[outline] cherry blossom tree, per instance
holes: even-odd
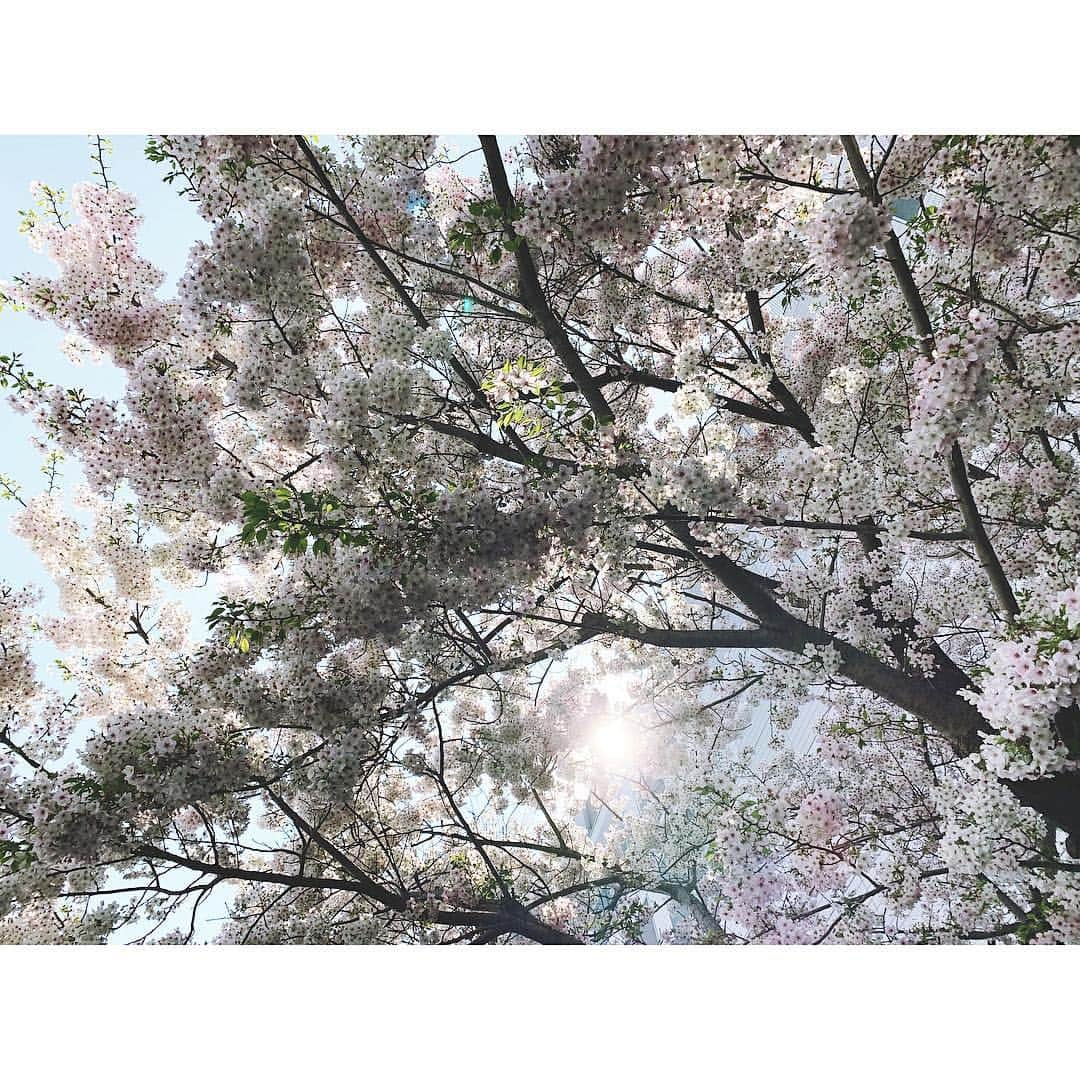
[[[530,137],[511,147],[488,135],[460,162],[427,136],[152,138],[146,152],[209,225],[172,299],[159,295],[164,275],[139,254],[137,208],[100,159],[98,180],[63,195],[42,185],[29,239],[56,262],[56,277],[13,276],[3,298],[67,331],[72,356],[101,355],[127,374],[122,401],[42,382],[14,355],[1,368],[13,407],[34,415],[54,450],[83,469],[85,488],[20,492],[16,528],[59,584],[58,613],[12,583],[0,592],[0,941],[104,941],[581,943],[637,940],[652,909],[669,904],[682,914],[671,941],[794,942],[1080,941],[1080,496],[1073,478],[1080,455],[1080,147],[1069,137]],[[65,655],[63,693],[38,675],[32,649],[47,640]],[[608,808],[614,824],[599,838],[579,824],[585,797]],[[190,626],[184,589],[217,595],[204,628]],[[772,752],[752,755],[743,731],[754,717],[769,727]],[[794,754],[785,737],[795,720],[815,725],[811,752]],[[621,753],[606,757],[596,733],[614,726]]]

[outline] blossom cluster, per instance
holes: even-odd
[[[80,182],[71,189],[71,207],[79,217],[75,223],[38,222],[33,229],[33,243],[51,257],[60,269],[60,277],[54,280],[30,274],[4,287],[7,293],[39,319],[48,319],[87,340],[92,346],[109,351],[120,364],[130,364],[137,349],[162,331],[164,308],[154,295],[165,276],[137,252],[136,237],[139,223],[134,196],[117,189]]]
[[[1054,722],[1061,711],[1071,708],[1080,698],[1080,590],[1074,587],[1055,595],[1049,609],[1057,615],[1051,625],[998,644],[990,655],[986,676],[980,680],[977,691],[964,691],[998,734],[986,737],[982,753],[992,774],[1015,781],[1057,773],[1071,766],[1069,748],[1063,742]]]
[[[859,195],[842,195],[830,199],[822,211],[813,221],[808,230],[814,256],[824,271],[840,273],[854,285],[864,283],[869,273],[868,258],[875,248],[883,247],[890,228],[890,217],[883,206],[874,204]]]
[[[916,455],[926,457],[946,449],[958,434],[965,419],[983,390],[986,363],[997,344],[996,323],[982,309],[972,308],[967,317],[968,325],[953,333],[939,337],[930,356],[920,354],[914,363],[912,372],[918,391],[913,407],[909,443]]]

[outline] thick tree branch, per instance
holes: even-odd
[[[586,399],[600,425],[614,424],[614,414],[602,392],[597,386],[562,325],[553,312],[543,292],[531,251],[525,239],[516,235],[512,225],[512,212],[515,206],[496,136],[480,136],[495,199],[503,213],[505,235],[516,242],[514,253],[518,271],[522,300],[537,321],[545,337]]]

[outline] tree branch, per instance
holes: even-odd
[[[514,232],[511,215],[515,206],[496,136],[479,136],[495,198],[503,214],[503,226],[506,237],[516,241],[514,253],[518,271],[520,292],[524,303],[537,321],[544,335],[586,399],[600,425],[614,424],[614,414],[570,340],[563,326],[555,316],[543,292],[528,243]]]

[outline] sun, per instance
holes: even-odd
[[[633,763],[638,750],[638,739],[629,719],[631,704],[625,678],[619,675],[608,675],[600,678],[598,686],[604,706],[592,720],[587,741],[588,750],[595,764],[603,768],[623,770]]]
[[[634,748],[633,741],[624,721],[620,717],[612,718],[608,717],[598,722],[593,729],[590,738],[590,748],[596,760],[607,767],[624,767],[632,761]]]

